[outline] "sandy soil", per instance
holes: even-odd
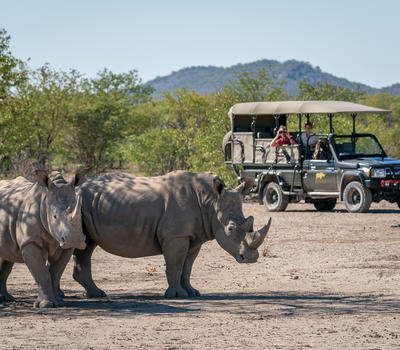
[[[369,214],[348,214],[339,204],[334,213],[317,213],[310,204],[290,205],[285,213],[272,213],[273,221],[268,240],[260,249],[261,255],[258,264],[239,265],[213,241],[204,246],[194,266],[192,282],[202,293],[202,297],[191,299],[167,300],[163,298],[166,281],[162,256],[132,260],[110,255],[98,248],[93,259],[95,281],[109,294],[107,299],[87,299],[82,296],[82,289],[71,277],[70,263],[61,283],[67,295],[65,308],[46,310],[32,309],[36,291],[32,278],[24,264],[16,265],[9,281],[9,290],[17,299],[16,303],[0,305],[0,349],[117,349],[121,348],[196,349],[210,348],[273,349],[325,348],[382,349],[400,348],[400,212],[396,206],[387,203],[373,206]],[[262,225],[268,216],[263,207],[252,203],[246,203],[245,213],[254,215],[256,226]]]

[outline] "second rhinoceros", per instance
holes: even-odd
[[[74,186],[80,180],[76,176],[72,184],[67,183],[58,171],[48,176],[44,171],[38,171],[38,182],[33,183],[22,177],[9,181],[0,181],[0,301],[14,301],[13,297],[8,292],[6,286],[7,279],[12,270],[13,264],[25,262],[35,280],[39,290],[38,297],[34,305],[38,307],[53,307],[63,305],[62,296],[58,294],[60,278],[72,254],[73,248],[85,249],[85,236],[82,231],[81,208],[81,200],[76,195]]]
[[[163,254],[166,262],[166,274],[169,287],[165,293],[165,297],[177,297],[198,296],[199,292],[191,286],[190,277],[193,264],[204,242],[216,239],[220,246],[234,257],[240,263],[252,263],[257,261],[259,255],[257,249],[262,243],[269,229],[270,221],[258,231],[253,231],[253,217],[244,218],[242,210],[242,193],[249,187],[244,182],[236,189],[227,188],[219,177],[211,173],[195,173],[176,171],[163,176],[148,178],[138,177],[125,173],[110,173],[86,179],[80,187],[83,200],[82,206],[83,228],[88,237],[86,250],[75,250],[74,255],[75,264],[73,276],[86,290],[86,295],[90,297],[106,296],[104,292],[97,287],[93,281],[91,273],[91,256],[97,244],[108,252],[120,256],[134,258]]]

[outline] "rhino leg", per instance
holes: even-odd
[[[84,296],[89,297],[106,297],[106,293],[97,287],[93,280],[92,276],[91,267],[91,257],[97,245],[93,240],[89,239],[86,246],[85,250],[74,250],[74,259],[73,278],[80,284],[85,288]]]
[[[183,268],[181,280],[181,283],[184,289],[188,292],[189,296],[200,296],[200,295],[199,291],[192,287],[190,282],[190,278],[193,264],[196,258],[197,257],[201,247],[199,247],[194,249],[190,252],[188,254],[186,257]]]
[[[188,297],[189,295],[187,291],[182,287],[181,281],[183,269],[185,261],[189,248],[189,238],[177,238],[166,242],[162,245],[162,250],[166,264],[166,273],[167,279],[169,286],[165,293],[165,298],[184,297]]]
[[[31,273],[38,287],[38,297],[34,304],[35,307],[45,308],[56,307],[58,306],[57,300],[54,295],[53,291],[53,287],[51,275],[44,258],[42,253],[42,249],[34,244],[28,244],[22,249],[22,253],[24,261]]]
[[[12,270],[14,263],[0,258],[0,302],[12,302],[16,300],[7,292],[6,282]]]
[[[58,306],[64,306],[63,298],[62,294],[65,293],[60,294],[60,280],[63,273],[73,253],[73,249],[66,249],[60,251],[56,257],[49,257],[50,266],[49,269],[52,281],[54,295],[58,303]]]

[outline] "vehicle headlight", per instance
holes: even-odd
[[[371,169],[371,177],[382,178],[386,177],[386,170],[384,169]]]
[[[364,172],[367,176],[370,176],[371,174],[371,169],[369,168],[364,167],[359,169]]]

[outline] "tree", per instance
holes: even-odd
[[[285,81],[277,81],[277,78],[271,74],[267,69],[263,68],[255,72],[250,72],[242,71],[236,73],[237,79],[235,82],[222,88],[222,94],[229,98],[233,102],[237,103],[242,102],[276,101],[280,100],[284,100],[288,98],[288,95],[284,91]]]
[[[376,135],[390,157],[400,158],[400,144],[396,141],[400,139],[400,130],[399,126],[400,120],[400,96],[394,96],[387,94],[378,94],[374,95],[367,95],[359,102],[367,105],[392,111],[392,113],[375,116],[368,116],[365,118],[360,119],[360,125],[359,129],[360,131],[372,133]]]
[[[152,88],[141,84],[136,71],[131,71],[127,73],[115,74],[107,70],[103,70],[93,79],[86,79],[82,84],[77,111],[69,119],[69,134],[63,145],[72,149],[71,155],[90,172],[98,172],[108,167],[121,166],[124,161],[120,146],[128,135],[126,131],[130,128],[135,120],[133,110],[137,104],[149,102],[151,98]]]
[[[303,79],[298,85],[299,92],[297,96],[297,100],[328,100],[345,101],[358,102],[362,97],[367,96],[365,92],[359,89],[349,89],[345,87],[338,86],[324,82],[323,83],[319,82],[313,85],[308,83],[306,79]],[[334,133],[349,133],[352,129],[352,119],[348,116],[336,115],[334,119]],[[314,125],[314,129],[319,132],[329,132],[329,118],[325,115],[313,115],[311,120]],[[289,128],[293,130],[297,130],[297,120],[289,119]]]
[[[286,99],[286,95],[283,91],[283,83],[276,83],[274,79],[269,76],[265,69],[254,73],[240,72],[236,82],[223,88],[221,92],[209,95],[201,95],[193,91],[181,89],[174,92],[165,94],[163,99],[155,102],[150,106],[151,112],[146,112],[153,117],[153,127],[142,134],[130,137],[125,153],[130,156],[131,163],[139,165],[139,170],[147,175],[159,175],[172,170],[181,169],[193,171],[213,171],[223,176],[230,185],[236,181],[233,171],[224,165],[224,157],[221,144],[224,136],[230,128],[230,123],[227,112],[234,103],[243,102]]]
[[[18,162],[30,159],[43,165],[48,161],[54,141],[58,138],[63,131],[68,117],[72,112],[73,104],[73,99],[77,92],[80,76],[74,70],[69,73],[53,71],[47,64],[35,71],[29,72],[29,79],[14,89],[13,98],[8,100],[8,108],[3,114],[2,120],[3,124],[0,133],[3,137],[2,155],[11,161],[18,174]]]
[[[299,91],[297,97],[298,100],[327,100],[350,101],[357,101],[366,96],[366,92],[361,90],[360,90],[359,86],[356,90],[330,84],[326,82],[319,82],[314,85],[307,83],[306,77],[298,85]]]
[[[17,86],[26,80],[26,76],[25,65],[22,61],[14,57],[11,52],[9,47],[11,38],[5,29],[0,28],[0,106],[4,102],[6,98],[10,96],[12,88]]]

